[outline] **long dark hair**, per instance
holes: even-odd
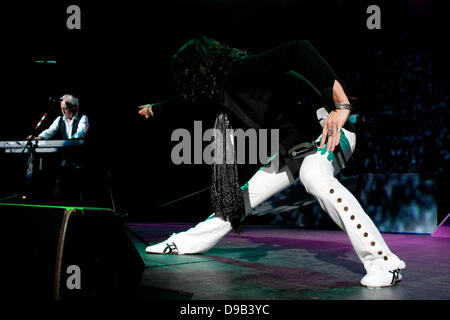
[[[234,60],[248,53],[244,50],[236,49],[220,43],[213,39],[201,35],[188,41],[182,46],[178,50],[173,56],[171,61],[174,84],[177,91],[188,101],[200,104],[213,101],[217,98],[222,87],[229,67]]]

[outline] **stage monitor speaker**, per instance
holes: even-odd
[[[112,210],[89,208],[73,208],[0,204],[0,216],[3,221],[3,234],[7,236],[2,265],[7,269],[3,276],[3,287],[8,298],[15,300],[19,299],[50,300],[132,298],[139,287],[145,265],[140,255]]]
[[[449,213],[446,217],[439,225],[432,234],[433,237],[437,237],[450,238],[450,215]]]

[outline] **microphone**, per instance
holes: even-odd
[[[48,99],[48,105],[49,111],[51,111],[58,108],[56,107],[59,107],[59,103],[61,100],[61,98],[60,97],[50,96]]]
[[[329,114],[327,110],[326,109],[322,107],[322,108],[317,109],[316,113],[317,117],[318,120],[321,126],[323,127],[325,119],[327,118]]]

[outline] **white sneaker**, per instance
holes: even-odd
[[[373,273],[369,273],[361,279],[360,284],[363,286],[370,288],[378,288],[389,287],[394,285],[398,282],[402,280],[402,276],[400,273],[400,269],[397,269],[389,271],[381,271]]]
[[[178,249],[176,245],[172,240],[174,235],[170,236],[167,240],[151,246],[146,247],[146,252],[152,254],[178,254]]]

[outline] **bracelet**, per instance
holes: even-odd
[[[338,109],[352,110],[352,107],[350,103],[335,103],[335,108]]]

